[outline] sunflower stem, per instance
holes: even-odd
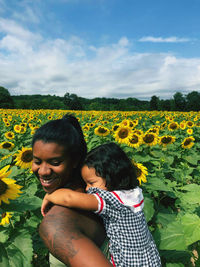
[[[9,221],[12,228],[14,229],[14,225],[12,219],[10,217],[10,221]]]

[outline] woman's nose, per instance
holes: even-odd
[[[38,170],[38,174],[42,176],[47,176],[51,174],[51,170],[48,165],[49,164],[43,163],[41,164],[40,165]]]

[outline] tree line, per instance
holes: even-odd
[[[80,97],[75,94],[71,94],[66,92],[64,96],[62,97],[54,95],[42,95],[38,94],[30,95],[10,95],[9,90],[3,87],[0,87],[0,108],[9,109],[50,109],[73,110],[103,110],[138,111],[150,110],[167,111],[200,111],[200,93],[197,91],[193,91],[184,96],[181,92],[176,92],[171,99],[164,100],[155,95],[153,95],[149,101],[145,101],[130,97],[125,99],[109,98],[99,97],[91,99]]]

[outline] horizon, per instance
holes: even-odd
[[[54,95],[61,96],[68,92],[84,98],[92,99],[98,97],[126,99],[130,97],[145,101],[149,101],[153,94],[163,100],[172,98],[175,93],[179,92],[185,95],[193,91],[199,91],[200,85],[200,56],[198,28],[200,23],[200,18],[199,14],[200,4],[199,0],[170,0],[166,2],[158,0],[153,1],[145,0],[138,1],[134,0],[76,0],[50,0],[46,2],[39,0],[35,1],[19,0],[0,0],[0,82],[2,86],[8,89],[11,95],[34,94]]]

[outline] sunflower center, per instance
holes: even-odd
[[[129,142],[133,144],[139,143],[138,142],[138,137],[135,135],[134,134],[130,140],[129,138]]]
[[[116,124],[113,128],[114,132],[115,131],[117,130],[119,126],[117,125]]]
[[[106,133],[107,131],[105,128],[101,127],[99,127],[98,132],[102,134]]]
[[[192,125],[193,127],[193,123],[190,121],[186,124],[191,127]]]
[[[0,196],[4,194],[6,191],[8,187],[8,185],[1,180],[0,181]]]
[[[175,123],[171,123],[170,128],[171,129],[176,129],[177,128],[177,124]]]
[[[167,144],[171,142],[172,138],[170,137],[163,137],[162,139],[162,143]]]
[[[33,158],[32,151],[33,150],[28,150],[24,152],[23,152],[21,160],[24,162],[31,162]]]
[[[128,135],[128,130],[124,129],[121,129],[118,134],[118,136],[122,139],[126,138]]]
[[[5,142],[7,143],[4,143],[2,147],[6,149],[11,147],[11,143]]]
[[[152,143],[154,140],[154,135],[152,134],[146,134],[144,137],[144,142],[147,143]]]
[[[5,212],[1,214],[2,220],[5,216],[6,218],[6,212]]]
[[[192,140],[188,138],[188,139],[185,140],[184,145],[187,146],[192,142]]]

